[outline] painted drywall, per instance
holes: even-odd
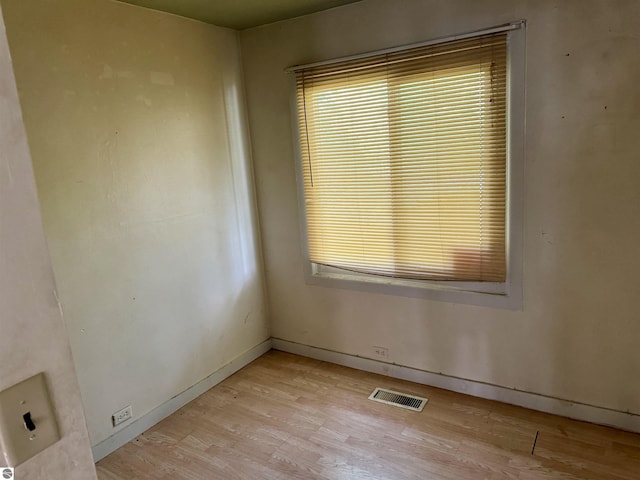
[[[639,317],[640,223],[640,140],[639,39],[640,1],[553,0],[471,0],[365,0],[356,4],[245,31],[241,34],[273,337],[353,355],[374,357],[372,346],[388,347],[390,362],[438,373],[640,414],[640,383],[635,380],[640,369]],[[306,285],[303,272],[290,110],[290,80],[284,71],[286,67],[487,28],[521,19],[527,19],[526,146],[524,217],[524,310],[512,311]]]
[[[269,337],[264,298],[245,113],[239,45],[234,31],[109,0],[2,0],[42,210],[43,221],[77,369],[91,441],[94,446],[128,424],[113,429],[110,414],[130,404],[137,419],[182,392]]]
[[[56,288],[42,225],[32,167],[2,16],[0,9],[0,391],[41,372],[45,373],[62,439],[17,467],[16,478],[35,480],[87,480],[96,479],[76,373],[74,369],[68,337],[56,300]],[[4,457],[0,451],[0,466],[5,466]]]

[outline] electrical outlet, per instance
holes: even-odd
[[[133,415],[131,406],[128,406],[117,412],[112,415],[112,423],[114,427],[122,423],[131,419]]]
[[[373,352],[376,357],[387,359],[389,358],[389,355],[388,348],[384,347],[377,346],[373,346]]]

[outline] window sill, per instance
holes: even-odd
[[[353,273],[342,273],[322,271],[318,265],[311,264],[309,270],[305,275],[307,284],[331,288],[337,288],[381,294],[472,305],[501,309],[522,310],[522,296],[520,287],[511,283],[459,282],[443,282],[400,279]]]

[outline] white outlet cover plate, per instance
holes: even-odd
[[[10,467],[15,467],[48,447],[60,439],[59,432],[43,372],[0,392],[0,444],[6,463]],[[23,416],[30,411],[35,430],[29,431],[26,427]]]
[[[112,415],[112,423],[114,427],[123,423],[131,419],[133,415],[132,408],[131,406],[127,406]]]

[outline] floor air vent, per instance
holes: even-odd
[[[419,412],[422,411],[428,400],[428,399],[380,388],[376,388],[368,398],[371,400]]]

